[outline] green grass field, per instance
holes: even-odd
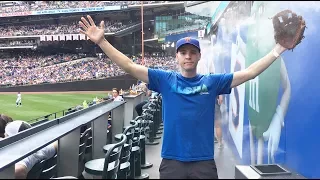
[[[51,93],[41,94],[43,93],[35,94],[37,93],[31,94],[26,94],[22,93],[22,107],[16,107],[16,100],[17,94],[0,94],[0,113],[5,114],[11,117],[15,120],[21,120],[29,122],[35,122],[30,120],[43,116],[79,105],[82,105],[83,101],[87,99],[87,102],[92,101],[96,97],[101,98],[107,96],[107,92],[92,92],[83,94],[78,92],[76,93]],[[62,112],[56,116],[62,116]],[[48,119],[55,119],[52,117]]]

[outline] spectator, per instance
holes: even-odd
[[[147,100],[143,101],[135,106],[135,109],[139,117],[140,116],[141,116],[142,113],[144,108],[147,108],[144,106],[148,103],[151,96],[152,92],[151,90],[147,89],[147,85],[144,83],[141,85],[139,86],[145,86],[143,87],[144,91],[145,93],[146,91],[146,95],[148,98]]]
[[[5,128],[7,124],[13,121],[12,118],[7,116],[3,114],[0,114],[0,139],[1,139],[5,137]]]
[[[54,156],[56,153],[58,149],[58,142],[56,141],[33,154],[27,157],[15,164],[15,179],[26,179],[28,173],[36,163],[40,162],[41,160],[48,159]],[[15,135],[27,129],[31,128],[31,125],[26,122],[17,120],[12,122],[8,123],[5,129],[5,137],[10,137]]]
[[[124,98],[123,100],[122,96],[119,95],[119,90],[117,88],[113,88],[112,91],[114,101],[124,101]]]

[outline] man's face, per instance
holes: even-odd
[[[186,45],[181,46],[176,54],[176,58],[180,67],[185,71],[188,72],[196,70],[197,65],[201,57],[201,52],[200,54],[199,49],[194,46],[190,44],[186,44]]]

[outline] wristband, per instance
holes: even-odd
[[[274,48],[272,52],[273,54],[277,59],[279,56],[280,56],[278,52],[277,53],[275,49]]]

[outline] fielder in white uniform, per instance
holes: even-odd
[[[16,103],[16,107],[20,106],[18,105],[22,106],[21,99],[21,93],[19,92],[18,91]]]

